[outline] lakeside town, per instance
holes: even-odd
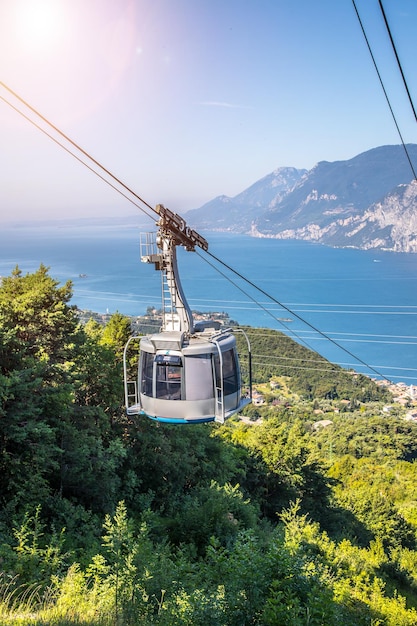
[[[408,385],[403,382],[394,383],[384,380],[373,379],[375,383],[382,387],[386,388],[393,394],[394,402],[404,407],[407,411],[404,418],[408,421],[412,421],[417,422],[417,388],[413,385]],[[390,408],[389,406],[385,407],[385,411],[389,412]]]
[[[154,332],[158,332],[162,324],[162,310],[149,306],[144,315],[138,316],[125,316],[131,319],[131,328],[133,334],[144,334]],[[226,312],[212,311],[205,312],[197,311],[192,311],[194,321],[217,321],[226,326],[234,326],[238,324],[235,320],[232,320]],[[112,316],[112,313],[99,313],[89,310],[84,310],[78,309],[77,313],[81,323],[86,323],[89,319],[93,319],[101,325],[106,325]]]

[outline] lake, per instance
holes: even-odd
[[[255,238],[227,233],[202,233],[209,242],[210,256],[202,251],[193,253],[180,249],[178,255],[182,284],[191,308],[202,311],[225,311],[238,323],[281,330],[334,362],[372,376],[379,374],[395,382],[403,381],[407,384],[417,385],[417,255],[348,249],[335,249],[305,242]],[[0,275],[8,275],[17,263],[24,273],[33,271],[42,263],[50,267],[50,275],[62,282],[72,279],[74,293],[72,302],[80,308],[105,313],[119,311],[128,315],[142,315],[149,306],[161,307],[161,285],[159,273],[152,266],[140,262],[139,233],[147,228],[133,220],[129,223],[94,225],[88,222],[82,225],[56,223],[48,225],[19,225],[3,228],[0,234]]]

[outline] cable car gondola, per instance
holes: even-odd
[[[195,231],[190,229],[182,218],[162,205],[157,205],[156,210],[160,218],[157,224],[159,228],[156,238],[149,232],[142,243],[141,261],[153,264],[162,274],[162,327],[160,332],[145,336],[132,336],[126,344],[124,352],[124,374],[126,411],[128,415],[145,415],[158,422],[175,423],[198,423],[214,421],[222,423],[251,402],[250,345],[246,333],[240,329],[245,338],[248,352],[249,390],[245,396],[242,392],[241,370],[234,332],[217,321],[204,321],[195,323],[181,286],[176,257],[176,246],[181,245],[189,251],[194,251],[196,246],[208,250],[208,242]],[[136,380],[130,380],[128,374],[128,355],[132,342],[139,342],[140,355]]]

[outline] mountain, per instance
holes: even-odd
[[[366,210],[362,216],[358,216],[337,225],[338,232],[334,242],[335,246],[341,242],[343,237],[346,244],[355,247],[366,249],[376,248],[399,252],[417,252],[417,181],[413,180],[410,184],[401,184],[385,196],[382,201],[373,204]],[[330,244],[332,238],[329,232],[327,239]]]
[[[187,221],[195,229],[228,230],[260,237],[307,240],[333,246],[369,249],[373,248],[407,252],[417,252],[417,183],[413,181],[412,172],[403,145],[377,147],[346,161],[329,162],[321,161],[309,171],[286,167],[279,168],[233,198],[221,195],[200,208],[187,212]],[[417,144],[408,144],[407,151],[412,162],[417,164]]]
[[[230,230],[242,233],[250,231],[253,221],[263,212],[278,205],[288,194],[307,172],[307,170],[301,170],[291,167],[281,167],[261,179],[233,198],[224,195],[218,196],[198,209],[187,211],[187,222],[200,229],[221,230]]]

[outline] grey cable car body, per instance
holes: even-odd
[[[251,384],[250,375],[247,395],[242,393],[241,373],[235,335],[230,328],[225,328],[217,321],[195,322],[181,286],[176,257],[176,246],[181,245],[191,252],[198,246],[205,250],[209,249],[207,241],[197,233],[189,228],[181,217],[159,204],[156,209],[161,218],[157,223],[159,229],[156,239],[151,239],[149,232],[142,248],[141,261],[154,264],[162,273],[163,323],[160,332],[151,335],[131,337],[125,347],[124,356],[125,403],[127,415],[145,415],[159,422],[174,423],[197,423],[213,421],[221,423],[251,402]],[[134,342],[139,343],[140,355],[137,376],[133,381],[128,379],[128,351]],[[236,329],[242,332],[246,340],[249,372],[250,374],[250,344],[246,333],[241,329]]]

